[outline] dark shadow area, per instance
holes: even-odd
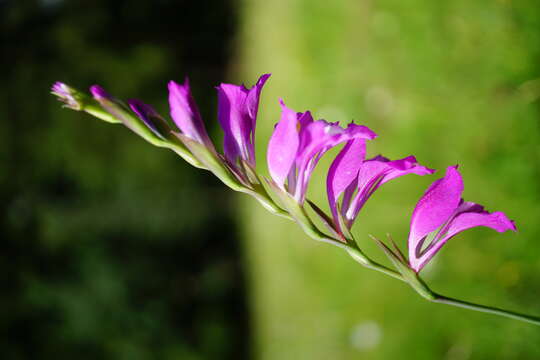
[[[48,93],[52,82],[59,80],[83,89],[97,82],[121,98],[142,98],[168,116],[166,82],[170,79],[181,80],[189,74],[195,96],[208,126],[215,129],[215,85],[223,80],[236,18],[229,1],[82,1],[43,0],[39,1],[0,1],[2,79],[0,86],[0,230],[2,245],[0,260],[0,346],[3,359],[247,359],[250,341],[243,275],[233,209],[225,188],[207,173],[195,170],[173,153],[152,147],[123,127],[108,125],[87,115],[65,109]]]

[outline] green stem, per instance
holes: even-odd
[[[537,317],[506,310],[494,307],[486,306],[451,298],[436,294],[435,293],[435,298],[431,300],[432,302],[450,305],[475,311],[497,315],[529,323],[540,326],[540,317]]]
[[[355,244],[347,247],[346,250],[351,257],[360,264],[365,267],[373,270],[378,271],[401,281],[405,281],[400,273],[387,267],[372,260]]]

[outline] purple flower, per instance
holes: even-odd
[[[258,109],[260,93],[270,74],[263,74],[252,88],[248,89],[244,85],[222,84],[217,87],[218,93],[218,119],[225,134],[224,139],[224,154],[231,164],[235,165],[240,158],[252,166],[255,167],[255,154],[254,147],[256,120]]]
[[[322,120],[315,121],[309,112],[297,113],[290,109],[281,101],[282,111],[281,119],[277,124],[269,141],[267,158],[270,174],[276,185],[290,193],[301,205],[304,201],[309,179],[317,163],[327,150],[339,144],[350,140],[357,139],[362,141],[375,138],[376,134],[367,127],[350,123],[345,130],[336,123],[332,123]]]
[[[489,213],[480,205],[470,202],[464,202],[461,196],[463,189],[463,181],[461,175],[457,170],[457,166],[452,166],[447,168],[445,177],[434,182],[427,190],[416,206],[412,215],[410,232],[408,241],[409,257],[409,264],[414,271],[419,272],[443,246],[450,238],[467,229],[479,226],[489,227],[499,232],[508,230],[517,231],[514,223],[502,212]]]
[[[372,194],[383,184],[395,178],[408,174],[427,175],[436,171],[418,164],[415,157],[411,156],[398,160],[391,161],[385,157],[379,156],[364,161],[366,144],[364,139],[355,139],[348,142],[330,166],[327,179],[327,188],[328,198],[335,224],[339,227],[338,208],[339,195],[343,194],[342,204],[339,210],[348,229],[350,229],[359,212]]]
[[[197,106],[192,96],[189,84],[189,80],[186,78],[183,84],[179,84],[171,80],[168,85],[169,93],[169,97],[170,113],[173,120],[182,133],[193,140],[205,145],[209,148],[213,149],[214,147],[208,135]]]

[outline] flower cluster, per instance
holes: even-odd
[[[311,237],[351,248],[354,242],[351,229],[361,209],[377,189],[389,181],[408,174],[431,175],[436,171],[419,164],[414,155],[393,161],[380,155],[366,159],[366,143],[378,135],[366,126],[350,123],[346,127],[324,120],[315,120],[309,111],[299,112],[289,109],[281,99],[281,118],[277,123],[268,144],[267,161],[270,178],[262,177],[256,169],[255,146],[255,130],[261,92],[270,75],[265,73],[250,89],[242,85],[222,84],[217,87],[218,97],[217,117],[224,134],[223,154],[217,150],[207,132],[187,79],[182,83],[170,81],[168,85],[171,122],[162,116],[151,106],[135,99],[124,102],[112,96],[97,84],[90,88],[91,97],[59,82],[53,85],[52,92],[71,109],[85,111],[103,120],[113,123],[121,123],[154,145],[171,149],[196,166],[212,172],[233,189],[252,195],[271,211],[297,221]],[[513,222],[502,212],[488,213],[480,205],[462,200],[463,180],[456,166],[450,166],[444,177],[434,182],[421,198],[413,211],[408,242],[408,261],[396,246],[394,252],[385,246],[386,253],[402,267],[417,273],[426,265],[450,238],[469,228],[483,226],[502,232],[516,229]],[[306,198],[310,178],[317,164],[327,151],[342,144],[341,150],[330,165],[326,181],[330,216]],[[331,234],[327,235],[318,229],[305,208],[306,201]]]

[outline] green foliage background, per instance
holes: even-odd
[[[260,169],[264,169],[264,148],[274,123],[279,119],[278,95],[296,111],[313,110],[317,117],[345,123],[353,119],[374,129],[380,137],[368,145],[368,152],[394,158],[415,154],[421,163],[441,170],[438,175],[422,178],[410,176],[384,186],[373,196],[358,219],[355,234],[368,253],[380,254],[366,234],[382,237],[388,232],[405,248],[410,215],[415,203],[429,183],[441,176],[447,166],[459,163],[465,182],[465,198],[485,205],[488,209],[504,211],[517,222],[518,234],[499,234],[487,229],[472,229],[452,240],[423,274],[436,291],[471,301],[540,314],[539,200],[540,140],[538,101],[540,93],[540,7],[534,1],[354,1],[280,0],[270,2],[256,0],[243,2],[240,78],[253,80],[262,72],[274,73],[264,95],[258,131]],[[308,240],[294,224],[269,216],[253,202],[245,200],[243,216],[257,337],[256,352],[259,359],[534,359],[540,357],[540,330],[530,325],[426,302],[401,283],[363,269],[339,250]],[[312,197],[324,205],[326,160],[320,167],[310,189]]]
[[[111,126],[86,114],[64,109],[49,92],[53,82],[59,80],[84,90],[96,82],[120,98],[140,97],[168,116],[166,81],[190,76],[205,119],[215,119],[215,92],[212,86],[223,80],[236,18],[227,2],[129,1],[0,1],[2,80],[0,84],[0,359],[28,359],[240,359],[248,357],[250,336],[237,234],[229,194],[209,174],[196,171],[172,153],[153,148],[121,126]]]

